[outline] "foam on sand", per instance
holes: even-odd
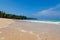
[[[55,22],[50,22],[42,21],[28,20],[19,20],[5,19],[1,19],[0,24],[1,28],[0,29],[0,40],[60,40],[60,25],[56,25]],[[6,27],[5,28],[5,26],[6,26]]]
[[[11,19],[8,19],[0,18],[0,40],[41,40],[41,39],[38,35],[37,37],[38,34],[33,33],[35,32],[25,30],[18,27],[13,26],[9,25],[16,22],[15,21]]]
[[[31,33],[35,35],[35,33],[37,33],[36,35],[38,36],[37,34],[39,34],[41,40],[42,39],[42,40],[60,40],[60,25],[58,25],[59,22],[49,22],[49,21],[47,22],[47,21],[35,21],[35,20],[17,20],[16,22],[17,22],[17,23],[15,23],[16,25],[22,25],[20,27],[26,30],[25,30],[32,31],[30,32]],[[17,24],[17,23],[19,23]],[[35,32],[33,33],[33,32]],[[14,25],[15,26],[15,25]]]
[[[60,22],[56,22],[48,21],[43,21],[31,20],[19,20],[21,21],[32,22],[39,23],[43,23],[54,24],[60,25]]]
[[[1,28],[0,30],[2,33],[0,35],[0,40],[40,40],[42,39],[38,36],[37,35],[37,34],[33,33],[35,34],[31,34],[30,31],[27,31],[23,29],[18,30],[15,28],[13,26],[11,30],[11,27],[6,27],[8,28]],[[20,32],[20,30],[21,30],[21,31]],[[25,31],[26,31],[26,32],[25,33]]]

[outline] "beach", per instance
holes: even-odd
[[[38,21],[39,22],[35,21],[33,21],[29,20],[31,21],[25,20],[18,20],[8,19],[0,18],[0,40],[60,40],[60,26],[59,24],[58,26],[59,22],[49,22],[51,23],[47,22],[44,22],[40,21],[42,22]]]

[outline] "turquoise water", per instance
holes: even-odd
[[[56,22],[60,22],[60,20],[44,20],[40,19],[37,21],[47,21]]]
[[[41,19],[37,20],[34,21],[44,21],[55,22],[60,22],[60,20],[44,20]]]

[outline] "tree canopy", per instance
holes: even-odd
[[[8,14],[2,11],[0,11],[0,18],[4,18],[15,19],[36,19],[34,18],[29,18],[25,16],[21,16],[20,14],[20,16],[12,14]]]

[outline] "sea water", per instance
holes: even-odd
[[[47,20],[21,20],[19,21],[31,22],[40,23],[44,23],[55,24],[60,25],[60,21],[52,20],[53,21]]]

